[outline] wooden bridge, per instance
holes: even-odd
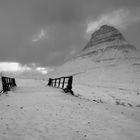
[[[69,92],[73,95],[72,87],[73,77],[74,76],[67,76],[69,77],[64,77],[54,78],[56,79],[49,78],[49,80],[48,85],[54,87],[63,89],[65,93]]]
[[[2,91],[1,89],[0,93],[3,92],[3,93],[9,91],[14,87],[17,86],[16,83],[15,78],[6,77],[2,76],[1,78],[2,86]]]

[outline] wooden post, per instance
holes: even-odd
[[[5,92],[9,91],[9,88],[7,84],[6,77],[2,77],[1,76],[2,80],[3,92]]]
[[[72,90],[72,86],[73,78],[71,75],[68,80],[68,84],[66,88],[64,90],[66,93],[69,92],[73,95],[74,95]]]
[[[60,84],[61,78],[59,78],[59,82],[58,87],[60,87]]]
[[[13,86],[17,86],[16,83],[15,78],[13,78]]]
[[[68,87],[71,91],[72,87],[73,77],[71,75],[68,81]]]
[[[63,90],[65,82],[65,77],[64,77],[62,87]]]
[[[51,86],[52,84],[52,79],[50,77],[49,80],[48,85]]]

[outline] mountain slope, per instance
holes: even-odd
[[[79,54],[79,55],[74,58],[61,66],[54,71],[54,75],[55,74],[63,75],[75,74],[80,72],[84,72],[92,68],[102,67],[106,66],[123,65],[125,68],[125,65],[132,67],[139,67],[140,63],[140,57],[139,53],[136,48],[128,43],[120,32],[115,28],[107,25],[103,25],[101,28],[94,33],[92,35],[90,40],[84,48]]]
[[[106,93],[106,91],[108,91],[112,93],[116,90],[118,90],[114,93],[123,91],[136,94],[136,93],[140,91],[140,57],[139,53],[135,47],[127,42],[121,33],[115,28],[107,25],[103,25],[100,29],[93,33],[90,40],[84,48],[79,54],[79,55],[74,58],[61,66],[54,71],[48,76],[53,77],[58,77],[68,75],[74,75],[74,83],[75,91],[79,93],[80,95],[82,91],[77,91],[78,87],[75,86],[80,85],[81,90],[84,86],[86,87],[90,87],[93,94],[93,92],[97,93],[97,91]],[[94,92],[93,89],[98,89]],[[104,89],[101,91],[99,90]]]

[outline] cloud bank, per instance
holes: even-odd
[[[36,71],[42,74],[47,74],[49,69],[50,68],[44,67],[40,67],[35,64],[30,65],[32,66],[23,65],[17,62],[0,62],[0,72],[20,72],[31,71],[29,72],[34,71]]]
[[[38,67],[37,66],[36,71],[43,73],[41,74],[47,74],[48,72],[47,68],[43,67]]]
[[[90,33],[93,32],[99,28],[100,26],[105,24],[114,26],[120,29],[124,29],[133,23],[135,23],[140,22],[140,15],[139,17],[140,11],[134,12],[131,11],[127,9],[120,9],[115,11],[114,11],[110,13],[107,13],[102,15],[98,18],[96,19],[98,20],[92,20],[88,21],[86,32],[86,33]]]
[[[10,71],[14,72],[19,71],[24,71],[31,70],[31,68],[25,65],[23,67],[20,63],[14,62],[0,62],[0,71]]]

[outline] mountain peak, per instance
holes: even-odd
[[[98,45],[104,43],[108,42],[107,43],[114,41],[118,41],[116,42],[121,41],[125,41],[125,39],[119,30],[112,26],[106,25],[102,25],[104,26],[101,26],[99,30],[95,31],[91,36],[91,38],[89,42],[85,47],[84,49],[87,49],[93,46]]]
[[[99,30],[95,31],[91,36],[91,38],[87,44],[84,48],[79,54],[78,57],[85,56],[93,56],[95,61],[100,60],[108,59],[125,58],[134,58],[138,57],[137,53],[137,49],[132,45],[127,42],[122,34],[119,30],[112,26],[106,25],[104,25],[100,27]]]

